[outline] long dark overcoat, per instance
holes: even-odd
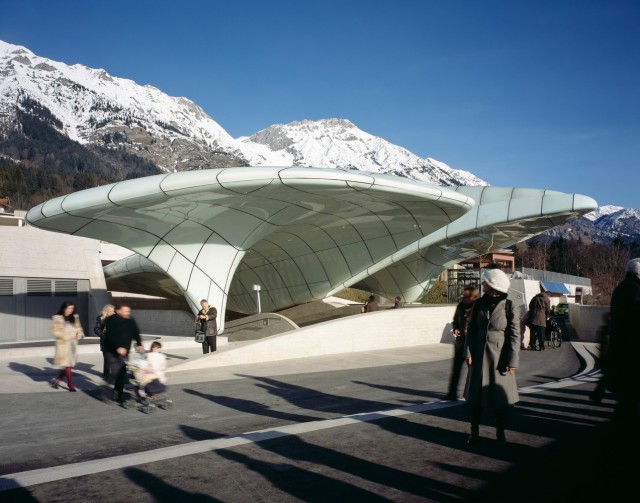
[[[519,364],[520,336],[520,327],[519,310],[513,308],[513,303],[509,302],[511,314],[507,316],[506,309],[507,303],[506,299],[500,300],[491,314],[488,305],[490,299],[486,293],[481,299],[475,301],[466,337],[465,357],[471,356],[472,362],[467,375],[464,397],[469,405],[493,408],[502,408],[515,403],[519,400],[515,373],[507,373],[507,367],[517,368]]]
[[[610,339],[606,360],[605,376],[608,389],[617,393],[629,396],[640,396],[640,391],[637,382],[637,374],[640,363],[640,356],[634,348],[638,340],[638,314],[640,310],[640,279],[632,273],[627,273],[626,277],[614,290],[611,300],[609,335]]]

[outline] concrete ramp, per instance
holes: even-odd
[[[272,336],[234,348],[226,347],[224,351],[207,355],[169,368],[167,372],[175,372],[233,365],[276,361],[334,354],[376,350],[452,342],[451,323],[455,309],[454,304],[444,306],[426,306],[392,309],[334,320]]]

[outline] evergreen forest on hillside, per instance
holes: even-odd
[[[19,110],[17,114],[17,127],[12,127],[0,132],[0,197],[9,197],[13,209],[26,210],[49,199],[76,191],[122,180],[158,174],[162,172],[154,163],[120,149],[112,149],[94,146],[88,147],[71,140],[56,130],[54,126],[56,119],[47,115],[48,109],[37,110],[39,116]]]

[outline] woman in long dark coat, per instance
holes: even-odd
[[[508,407],[516,403],[519,399],[515,375],[519,362],[520,338],[520,325],[519,314],[507,297],[511,282],[504,272],[497,269],[491,269],[486,272],[482,286],[484,295],[474,303],[465,343],[465,356],[469,369],[464,395],[470,410],[471,429],[468,444],[473,445],[477,443],[479,438],[479,426],[484,408],[494,408],[496,423],[496,437],[499,443],[506,444],[505,427]]]

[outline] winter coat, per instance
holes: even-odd
[[[637,374],[640,363],[640,357],[635,348],[638,338],[638,314],[640,310],[640,279],[632,273],[627,273],[625,279],[615,288],[611,298],[609,332],[609,344],[606,359],[605,378],[606,386],[609,390],[622,395],[637,397],[640,393],[637,383]]]
[[[379,310],[379,306],[377,302],[375,300],[373,301],[367,301],[364,306],[363,308],[363,312],[365,313],[374,312]]]
[[[104,342],[105,332],[106,319],[101,316],[97,316],[94,328],[94,334],[100,338],[100,351],[105,352]]]
[[[454,344],[457,351],[463,351],[465,344],[467,328],[473,306],[473,302],[467,303],[461,301],[457,305],[452,322],[452,328],[459,331],[460,335],[455,338]]]
[[[166,384],[167,380],[165,372],[166,370],[166,357],[163,353],[159,352],[152,352],[147,353],[146,358],[149,363],[150,370],[153,372],[156,377],[162,384]]]
[[[495,408],[502,408],[515,403],[519,400],[515,373],[507,373],[507,367],[517,368],[519,364],[520,336],[520,328],[519,311],[515,309],[512,302],[507,302],[506,295],[495,298],[487,294],[475,302],[466,336],[465,357],[471,357],[472,361],[467,377],[464,395],[468,405]],[[510,305],[511,314],[507,317],[506,306]],[[496,302],[495,306],[491,312],[491,306]]]
[[[530,318],[529,323],[531,325],[546,327],[550,312],[550,301],[547,295],[542,292],[533,297],[529,305],[529,314]]]
[[[109,352],[117,356],[117,349],[122,346],[129,353],[132,343],[135,339],[137,345],[141,347],[142,343],[139,328],[133,318],[122,318],[117,313],[106,318],[105,327],[105,334],[103,340],[104,351]]]
[[[206,312],[202,308],[198,313],[198,315],[205,315],[207,320],[199,320],[200,326],[200,330],[206,333],[206,336],[213,336],[217,335],[217,309],[210,306]]]
[[[74,319],[73,323],[67,322],[62,315],[54,315],[52,318],[51,332],[56,341],[54,360],[54,365],[62,367],[74,367],[76,363],[77,345],[78,340],[84,338],[84,333],[78,315],[74,315]]]

